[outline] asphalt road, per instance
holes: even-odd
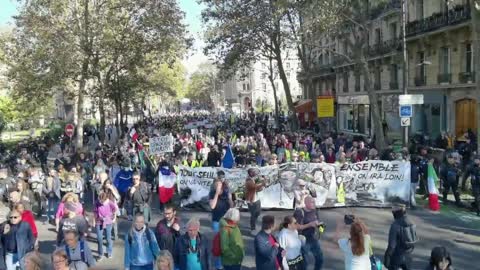
[[[421,240],[417,245],[413,254],[414,261],[413,269],[423,270],[427,264],[431,249],[436,246],[443,245],[451,252],[455,269],[477,269],[478,261],[480,254],[480,230],[478,226],[480,219],[468,213],[466,217],[461,218],[432,213],[424,208],[409,212],[410,219],[417,225],[417,233]],[[357,216],[363,219],[370,230],[376,255],[382,259],[387,245],[389,227],[393,219],[390,209],[366,208],[357,208],[353,209],[337,208],[320,210],[321,216],[326,225],[326,230],[321,240],[324,257],[324,269],[338,270],[344,268],[343,255],[333,240],[335,229],[336,220],[342,218],[347,211],[351,211]],[[114,270],[123,269],[124,240],[123,235],[132,224],[125,219],[120,219],[119,228],[122,238],[114,242],[114,249],[113,258],[101,260],[95,269]],[[50,261],[49,257],[55,248],[54,244],[56,234],[52,225],[44,225],[42,221],[38,221],[40,251],[47,261]],[[253,238],[250,234],[249,225],[249,215],[246,211],[241,213],[241,230],[244,237],[246,248],[246,257],[243,263],[243,269],[255,269],[253,243]],[[210,213],[206,212],[181,210],[177,211],[184,223],[191,217],[198,217],[201,222],[201,232],[211,239],[213,235],[211,228],[211,220]],[[287,215],[292,214],[292,211],[265,211],[261,214],[270,214],[275,216],[279,222]],[[149,224],[153,227],[161,217],[159,210],[154,208],[154,220]],[[97,242],[90,240],[89,244],[95,256],[97,255]]]

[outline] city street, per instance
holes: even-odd
[[[456,269],[473,269],[476,259],[480,254],[480,230],[478,226],[480,219],[467,212],[464,219],[448,217],[442,214],[434,214],[427,210],[419,209],[414,211],[409,211],[409,215],[413,223],[417,224],[417,231],[420,241],[415,247],[413,269],[423,270],[427,263],[432,248],[441,245],[445,246],[451,253]],[[344,269],[343,253],[339,251],[338,246],[333,242],[333,238],[337,219],[343,219],[343,215],[348,211],[352,211],[355,215],[364,220],[368,227],[373,240],[374,251],[377,256],[382,259],[387,246],[388,230],[393,218],[389,209],[367,208],[340,208],[336,209],[320,209],[321,216],[326,225],[326,230],[321,240],[325,260],[323,269],[330,270]],[[246,257],[243,263],[243,269],[255,269],[254,258],[253,239],[248,228],[249,212],[242,212],[241,230],[244,237],[246,249]],[[38,221],[40,240],[40,250],[46,261],[53,250],[53,246],[56,235],[51,225],[43,225]],[[114,243],[113,259],[103,259],[95,269],[110,270],[123,269],[123,238]],[[202,223],[201,232],[205,234],[212,240],[211,219],[210,214],[206,212],[188,211],[179,211],[182,222],[186,222],[191,217],[198,217]],[[289,211],[268,211],[261,213],[274,215],[279,223],[287,215],[292,213]],[[131,224],[125,219],[120,219],[119,228],[123,236]],[[149,227],[154,227],[160,218],[158,207],[154,212],[154,218]],[[89,245],[96,257],[97,248],[96,241],[89,240]],[[471,227],[476,223],[476,228]]]

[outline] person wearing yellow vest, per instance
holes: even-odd
[[[187,159],[183,161],[183,165],[188,167],[193,168],[200,167],[200,163],[196,160],[193,158],[193,154],[191,153],[190,152],[187,156]]]

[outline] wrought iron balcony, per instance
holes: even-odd
[[[433,15],[423,19],[410,22],[406,25],[406,36],[408,37],[429,32],[444,27],[461,23],[467,21],[471,19],[471,13],[469,3],[464,5],[458,5],[451,9],[446,12],[433,14]]]
[[[426,77],[424,77],[418,76],[420,77],[416,77],[414,78],[415,86],[425,86],[426,84]]]
[[[475,82],[475,72],[462,72],[460,73],[459,74],[459,82],[462,83],[471,83]]]
[[[402,47],[402,43],[400,39],[396,38],[397,39],[393,39],[379,43],[369,47],[367,52],[370,57],[387,54],[394,51],[400,51]]]
[[[399,89],[399,85],[397,81],[391,81],[389,84],[390,90],[395,90]]]
[[[381,4],[374,6],[376,7],[371,8],[369,13],[370,19],[374,19],[387,12],[388,11],[396,9],[400,10],[401,8],[401,4],[402,4],[401,0],[391,0],[387,2],[384,2]]]
[[[334,64],[324,64],[320,65],[314,65],[312,68],[311,72],[315,74],[327,74],[332,73],[334,72],[333,65]]]
[[[438,79],[438,83],[451,83],[452,81],[452,74],[450,73],[446,73],[444,74],[438,74],[437,79]]]

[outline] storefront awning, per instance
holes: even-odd
[[[311,99],[302,99],[304,100],[299,100],[294,103],[296,113],[311,113],[313,110],[313,103]]]

